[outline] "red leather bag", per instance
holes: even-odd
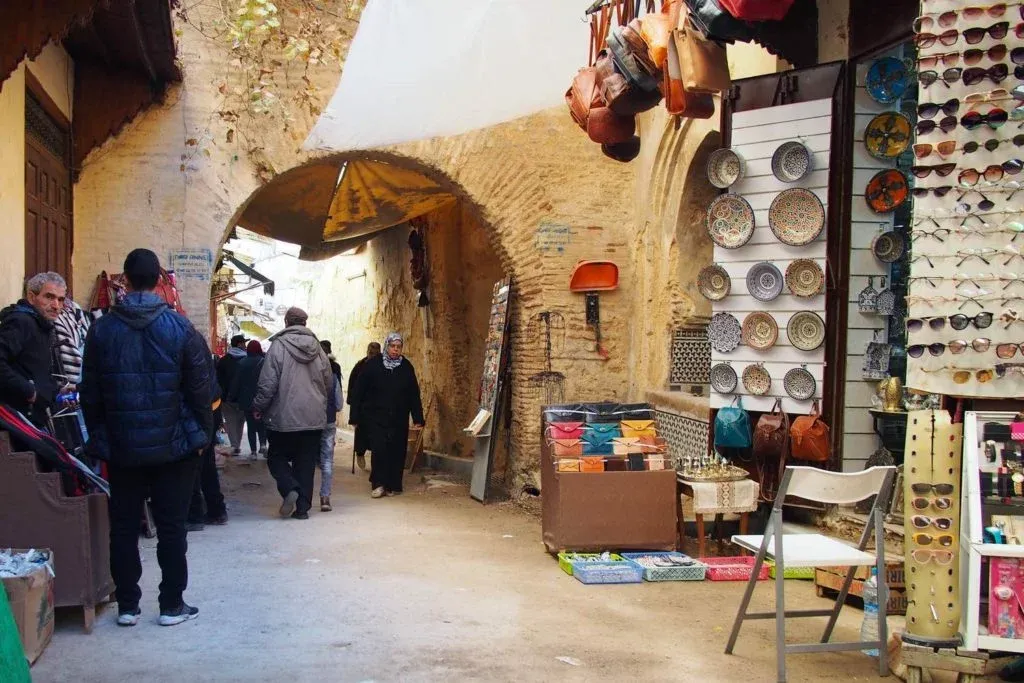
[[[591,110],[598,107],[606,107],[598,88],[597,75],[597,69],[592,66],[581,68],[573,79],[571,87],[566,91],[565,98],[572,118],[583,130],[587,131],[589,118]]]
[[[758,22],[763,21],[778,21],[784,18],[795,0],[718,0],[719,5],[735,18],[744,21]]]
[[[782,400],[777,398],[771,412],[762,414],[756,424],[753,436],[753,455],[768,460],[785,457],[790,435],[790,422],[788,416],[782,409]]]
[[[635,116],[623,116],[614,112],[609,107],[603,106],[592,109],[589,116],[586,130],[591,140],[600,144],[613,144],[625,142],[631,139],[635,132]]]
[[[819,401],[815,400],[810,415],[800,416],[793,420],[790,430],[791,440],[791,456],[796,459],[811,462],[827,463],[830,459],[830,432],[829,428],[820,417]]]

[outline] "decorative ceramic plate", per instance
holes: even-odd
[[[870,155],[879,159],[890,160],[896,158],[907,149],[912,138],[910,120],[902,114],[895,112],[885,112],[871,119],[865,131],[865,146]]]
[[[761,301],[769,301],[777,298],[783,289],[784,281],[782,274],[776,266],[769,262],[762,262],[754,265],[750,268],[746,276],[746,286],[751,296]]]
[[[713,264],[702,269],[698,275],[697,284],[699,292],[706,298],[711,301],[719,301],[725,298],[731,292],[731,278],[723,267],[717,264]]]
[[[785,274],[785,282],[791,293],[799,297],[812,297],[821,293],[824,289],[824,273],[816,261],[809,259],[797,259],[790,263]]]
[[[708,327],[708,338],[711,345],[716,351],[723,353],[731,352],[738,346],[741,339],[741,327],[739,321],[729,313],[716,313],[712,317]]]
[[[909,192],[907,180],[904,174],[896,169],[887,169],[879,172],[871,178],[865,190],[865,199],[870,209],[876,213],[887,213],[894,210],[906,201]]]
[[[877,305],[878,291],[874,289],[873,284],[874,276],[868,276],[868,284],[858,295],[858,307],[860,312],[865,313],[877,313]]]
[[[783,379],[784,388],[787,394],[792,398],[796,400],[808,400],[814,396],[816,389],[816,381],[812,374],[804,368],[793,368],[787,371]]]
[[[706,218],[706,225],[709,236],[718,245],[724,248],[733,249],[741,247],[749,241],[754,231],[755,223],[754,213],[748,202],[741,196],[734,194],[725,194],[717,197],[713,200],[707,211]]]
[[[756,311],[747,315],[742,326],[742,339],[743,343],[757,350],[767,350],[775,344],[778,338],[778,325],[770,313],[763,311]]]
[[[736,152],[729,148],[722,148],[711,153],[708,159],[706,174],[709,181],[712,185],[720,189],[727,189],[742,177],[744,170],[744,161]]]
[[[795,348],[805,351],[811,351],[817,349],[823,344],[825,337],[825,324],[821,317],[813,311],[801,311],[796,313],[791,317],[787,326],[787,335],[790,342]]]
[[[759,364],[755,364],[746,366],[742,374],[742,378],[743,386],[750,395],[761,396],[769,393],[771,386],[771,376],[764,366]]]
[[[710,382],[711,386],[717,393],[724,394],[730,394],[735,391],[738,381],[737,375],[734,369],[728,363],[719,363],[710,368]]]
[[[790,141],[782,144],[775,151],[772,157],[771,164],[772,171],[776,178],[782,182],[787,183],[797,182],[810,174],[813,169],[813,160],[810,150],[800,142]]]
[[[821,233],[825,224],[825,211],[821,201],[814,192],[801,188],[791,188],[779,193],[773,200],[769,208],[768,216],[770,228],[779,241],[790,246],[803,246],[815,240]]]
[[[905,241],[902,236],[894,231],[887,231],[876,236],[872,243],[872,250],[875,256],[881,261],[885,263],[892,263],[898,260],[903,254],[905,250]]]
[[[865,82],[865,87],[870,97],[881,104],[890,104],[900,98],[906,89],[907,85],[907,70],[905,65],[900,59],[893,57],[886,57],[874,61],[869,68]]]

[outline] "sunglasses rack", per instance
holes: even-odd
[[[953,423],[945,410],[921,410],[909,412],[906,442],[904,472],[904,500],[908,503],[905,516],[905,563],[908,597],[904,642],[935,647],[957,647],[960,643],[959,631],[961,608],[959,541],[960,533],[961,462],[963,425]]]

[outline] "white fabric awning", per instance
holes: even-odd
[[[450,136],[504,122],[564,103],[564,94],[577,70],[586,65],[589,34],[585,0],[369,0],[345,62],[340,83],[329,104],[304,144],[306,149],[345,151],[368,149],[438,136]]]

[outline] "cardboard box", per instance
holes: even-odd
[[[52,638],[54,627],[53,556],[49,550],[39,549],[50,556],[48,566],[42,566],[26,576],[0,579],[7,594],[26,658],[30,664],[35,662],[41,655]],[[15,549],[14,553],[27,552]]]

